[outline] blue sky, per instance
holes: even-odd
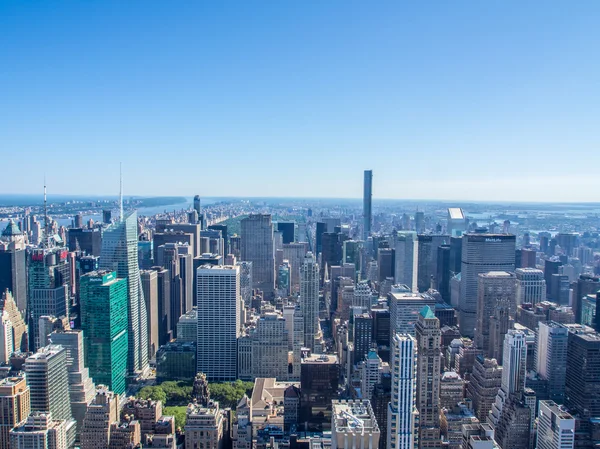
[[[298,1],[67,1],[53,2],[0,0],[0,155],[5,163],[0,184],[1,193],[40,193],[45,172],[51,193],[114,194],[118,191],[118,163],[123,162],[125,193],[153,195],[360,197],[363,169],[374,170],[374,196],[382,198],[562,201],[598,201],[600,149],[600,2],[436,1],[432,2]]]

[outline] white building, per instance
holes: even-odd
[[[284,318],[277,313],[266,313],[258,319],[255,330],[251,333],[252,345],[252,377],[256,378],[273,377],[279,380],[288,380],[288,337]]]
[[[389,449],[412,449],[417,446],[416,407],[416,342],[414,337],[408,334],[402,334],[394,333],[392,340],[392,348],[390,356],[390,365],[392,373],[392,382],[391,401],[388,406],[387,440]]]
[[[198,404],[190,404],[187,409],[186,413],[187,417],[185,428],[185,449],[194,449],[198,448],[211,449],[220,449],[222,445],[224,420],[222,411],[220,410],[218,402],[210,401],[206,406]]]
[[[517,296],[517,306],[526,303],[536,304],[546,300],[546,284],[543,271],[535,268],[517,268],[515,271],[517,282],[517,288],[516,292]]]
[[[207,378],[212,381],[231,381],[237,379],[237,340],[240,335],[240,316],[241,312],[240,289],[240,268],[236,266],[205,265],[198,268],[196,273],[197,281],[197,303],[198,323],[197,346],[197,370],[206,374]]]
[[[539,404],[537,438],[537,449],[571,449],[574,447],[575,433],[575,419],[558,405],[554,401],[548,400],[540,400]]]
[[[366,399],[371,398],[372,393],[375,385],[381,381],[383,362],[375,350],[370,350],[367,356],[360,366],[361,370],[361,389],[362,397]]]
[[[417,322],[419,312],[427,305],[433,309],[437,299],[427,293],[414,293],[405,285],[394,285],[388,295],[388,299],[390,311],[390,330],[391,340],[396,333],[415,335],[415,323]]]
[[[370,401],[366,400],[334,400],[332,403],[332,422],[331,449],[341,448],[348,449],[374,449],[378,447],[380,436],[380,432]]]
[[[13,449],[24,449],[41,448],[64,449],[68,449],[66,423],[64,420],[53,420],[51,412],[32,412],[24,423],[10,431],[10,447]]]

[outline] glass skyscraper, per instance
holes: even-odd
[[[138,260],[138,246],[137,215],[135,211],[121,217],[120,221],[113,223],[103,232],[100,268],[104,270],[115,271],[118,278],[127,279],[128,309],[128,374],[132,375],[145,370],[148,366],[148,347],[147,314],[141,283]]]
[[[103,271],[97,271],[82,276],[80,281],[81,321],[82,328],[85,333],[85,352],[86,364],[95,383],[109,386],[111,390],[118,394],[124,394],[126,387],[126,382],[128,355],[128,310],[127,281],[123,279],[118,279],[115,272]]]

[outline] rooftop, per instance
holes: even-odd
[[[379,428],[376,420],[369,400],[334,400],[332,403],[332,411],[334,418],[335,432],[379,432]]]

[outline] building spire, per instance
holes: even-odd
[[[123,202],[123,191],[122,172],[122,164],[120,161],[120,192],[119,196],[120,214],[120,221],[124,221]]]
[[[47,207],[47,194],[46,177],[44,173],[44,238],[43,243],[46,248],[50,247],[49,225]]]

